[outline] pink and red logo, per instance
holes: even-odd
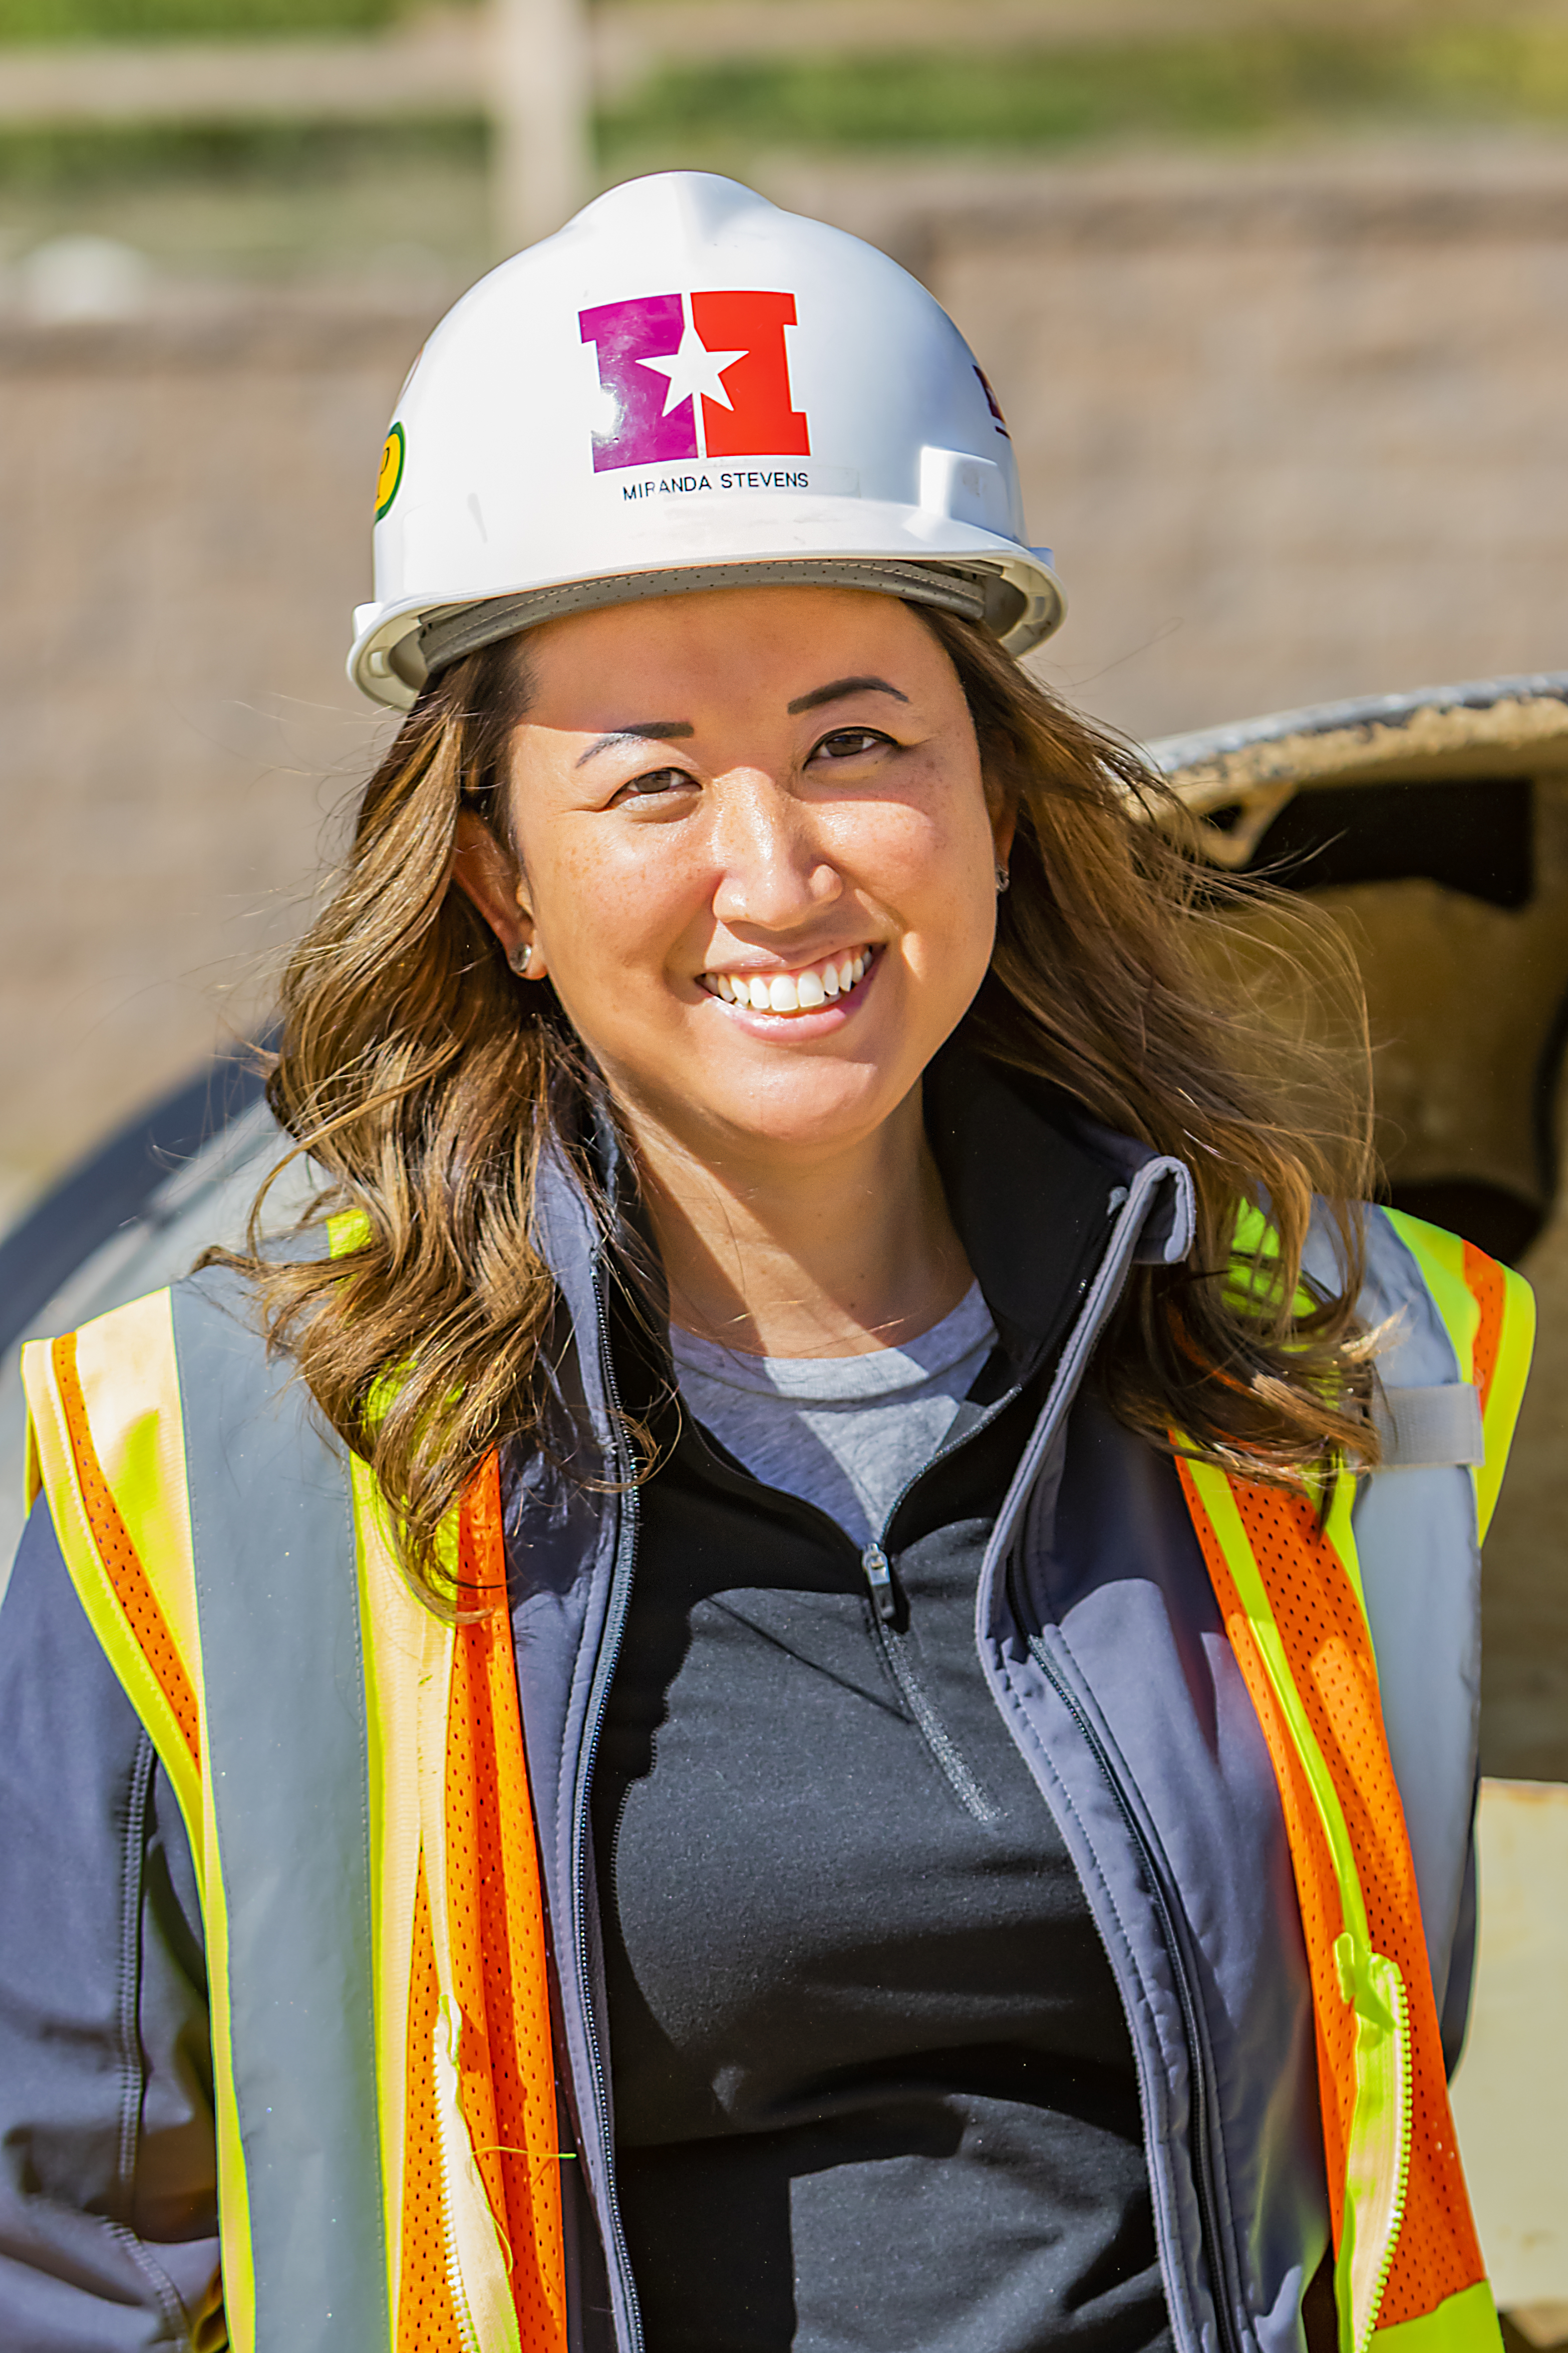
[[[580,311],[581,339],[595,346],[601,386],[615,403],[614,424],[594,437],[594,469],[598,471],[700,458],[810,455],[806,416],[793,407],[784,331],[796,322],[795,296],[776,291],[727,290],[645,296]]]

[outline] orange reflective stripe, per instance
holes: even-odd
[[[498,1458],[492,1453],[463,1499],[458,1516],[458,1575],[463,1596],[502,1596],[502,1605],[458,1627],[453,1661],[446,1777],[447,1883],[454,1978],[462,2017],[462,2104],[485,2189],[510,2254],[510,2281],[522,2344],[530,2353],[564,2353],[566,2340],[560,2155],[543,1912],[509,1611],[504,1607],[505,1561]]]
[[[1342,1993],[1334,1948],[1344,1925],[1337,1877],[1302,1761],[1267,1670],[1221,1544],[1184,1460],[1177,1461],[1191,1515],[1234,1653],[1262,1729],[1279,1791],[1302,1922],[1316,2023],[1321,2116],[1334,2243],[1342,2237],[1346,2152],[1355,2101],[1354,2066],[1355,2017]],[[1240,1504],[1242,1482],[1231,1481],[1232,1491]],[[1270,1494],[1270,1501],[1295,1500]]]
[[[1351,1576],[1310,1499],[1231,1477],[1227,1482],[1301,1703],[1330,1773],[1352,1841],[1373,1949],[1395,1963],[1405,1986],[1410,2030],[1412,2136],[1404,2212],[1377,2316],[1384,2327],[1417,2318],[1485,2276],[1454,2134],[1413,1862],[1385,1736],[1371,1641]],[[1189,1468],[1179,1464],[1188,1504],[1236,1655],[1263,1729],[1280,1791],[1307,1946],[1316,2023],[1329,2182],[1336,2249],[1342,2237],[1347,2135],[1355,2107],[1355,2020],[1341,1987],[1333,1944],[1343,1922],[1332,1860],[1307,1778],[1221,1544]]]
[[[408,1994],[397,2343],[399,2353],[474,2347],[495,2335],[510,2295],[522,2353],[566,2353],[566,2309],[558,2123],[543,1908],[506,1590],[499,1459],[491,1454],[462,1500],[456,1516],[454,1574],[468,1604],[500,1598],[501,1606],[456,1627],[439,1756],[438,1814],[426,1814],[416,1883]],[[461,2026],[454,2041],[444,2024],[454,2009]],[[456,2107],[452,2100],[449,2051],[456,2051]]]
[[[190,1769],[199,1776],[201,1756],[199,1711],[196,1695],[170,1629],[99,1461],[77,1366],[77,1336],[73,1332],[51,1342],[51,1359],[84,1510],[95,1548],[129,1627],[169,1708],[187,1754]]]
[[[1503,1268],[1467,1240],[1463,1246],[1464,1280],[1479,1309],[1479,1320],[1473,1344],[1473,1368],[1471,1377],[1479,1393],[1483,1418],[1489,1399],[1502,1332],[1508,1286]]]

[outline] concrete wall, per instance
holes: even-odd
[[[1036,533],[1055,545],[1073,610],[1045,669],[1136,733],[1173,731],[1298,702],[1568,662],[1568,156],[1481,150],[1431,156],[1418,151],[1250,166],[1087,169],[1005,203],[977,195],[932,224],[932,272],[942,297],[981,351],[1012,419]]]
[[[295,926],[343,779],[362,770],[378,728],[342,676],[348,607],[365,593],[371,487],[384,422],[426,319],[270,302],[240,310],[219,305],[112,326],[0,328],[0,503],[6,558],[0,575],[0,1177],[19,1193],[206,1053],[220,1024],[244,1020],[268,991],[257,966]]]
[[[1568,157],[1487,149],[1435,157],[1419,151],[1257,165],[1109,164],[1034,172],[773,173],[776,193],[877,235],[923,271],[983,354],[1012,421],[1037,535],[1054,540],[1073,610],[1042,667],[1094,711],[1147,734],[1337,694],[1567,662]],[[369,488],[384,419],[431,311],[277,294],[195,301],[113,326],[0,326],[0,670],[6,724],[0,733],[0,1180],[17,1197],[205,1051],[217,1026],[265,998],[256,960],[292,928],[330,818],[378,734],[341,680],[348,607],[366,592]]]

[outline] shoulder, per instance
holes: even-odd
[[[119,1304],[68,1333],[28,1343],[22,1354],[22,1375],[37,1444],[48,1426],[58,1425],[65,1438],[87,1429],[100,1440],[129,1440],[131,1432],[151,1416],[179,1419],[183,1390],[207,1375],[214,1354],[246,1362],[265,1377],[268,1355],[248,1285],[237,1271],[214,1267]],[[274,1380],[286,1377],[279,1366]]]
[[[1364,1263],[1356,1310],[1363,1327],[1373,1337],[1378,1377],[1385,1394],[1402,1389],[1469,1388],[1485,1412],[1488,1450],[1500,1461],[1506,1454],[1528,1366],[1534,1329],[1533,1299],[1525,1279],[1461,1237],[1383,1204],[1363,1204]],[[1337,1286],[1342,1280],[1332,1219],[1319,1207],[1304,1261],[1308,1273]],[[1445,1459],[1479,1462],[1479,1456],[1460,1451]]]
[[[268,1346],[250,1286],[242,1271],[216,1265],[118,1306],[60,1337],[29,1344],[21,1363],[28,1415],[28,1494],[46,1493],[69,1563],[101,1553],[102,1525],[153,1531],[165,1526],[168,1507],[184,1516],[183,1491],[208,1466],[237,1463],[255,1451],[256,1433],[267,1430],[268,1456],[279,1473],[291,1469],[301,1480],[320,1477],[323,1454],[339,1452],[288,1356]]]

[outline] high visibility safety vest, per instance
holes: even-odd
[[[298,1473],[289,1419],[255,1340],[232,1315],[191,1310],[181,1290],[153,1294],[25,1353],[34,1490],[44,1488],[68,1567],[96,1634],[148,1731],[184,1810],[198,1876],[209,1960],[224,2299],[236,2353],[272,2353],[268,2282],[372,2246],[342,2341],[403,2353],[565,2353],[566,2293],[546,1940],[509,1612],[451,1627],[417,1603],[398,1571],[385,1504],[363,1463],[351,1462],[347,1493]],[[1500,2340],[1456,2147],[1410,1844],[1388,1751],[1351,1521],[1354,1480],[1338,1475],[1319,1504],[1185,1460],[1182,1487],[1279,1784],[1300,1902],[1314,2009],[1342,2353],[1480,2353]],[[1523,1387],[1533,1322],[1528,1287],[1467,1244],[1407,1217],[1394,1218],[1446,1324],[1462,1380],[1479,1391],[1486,1458],[1474,1473],[1479,1528],[1489,1520]],[[451,1518],[444,1539],[465,1584],[506,1591],[499,1467],[492,1456]],[[331,2001],[279,2020],[279,1987],[229,1961],[260,1939],[308,1955]],[[268,1736],[255,1693],[287,1688],[310,1708],[311,1756]],[[322,2147],[365,2149],[354,2179],[320,2179]],[[264,1539],[245,1498],[268,1494]]]

